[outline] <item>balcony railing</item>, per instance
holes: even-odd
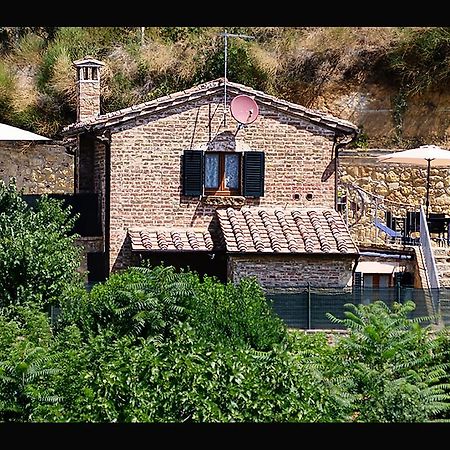
[[[427,276],[434,310],[438,312],[439,306],[439,291],[440,287],[439,276],[432,247],[431,241],[428,229],[428,225],[423,207],[421,205],[420,210],[420,244]]]

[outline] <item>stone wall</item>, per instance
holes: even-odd
[[[265,290],[270,291],[293,289],[307,286],[309,281],[311,287],[326,288],[344,288],[352,285],[352,270],[356,260],[350,255],[345,256],[337,255],[289,255],[243,256],[234,255],[229,257],[228,270],[232,280],[236,282],[245,277],[254,276]],[[312,256],[315,263],[311,261]]]
[[[181,194],[182,157],[184,150],[206,148],[207,143],[213,141],[224,151],[265,151],[265,196],[260,198],[235,197],[239,205],[295,207],[302,206],[334,206],[335,181],[333,176],[322,182],[321,178],[326,169],[332,155],[334,132],[312,124],[308,121],[288,115],[274,108],[260,106],[260,115],[254,123],[236,132],[237,124],[230,116],[227,130],[221,126],[223,116],[223,99],[221,95],[211,98],[202,98],[141,119],[135,119],[111,130],[111,266],[117,269],[127,265],[127,253],[126,234],[129,227],[171,226],[208,228],[212,222],[214,227],[215,208],[227,206],[211,204],[208,198],[186,197]],[[220,136],[236,135],[235,139],[220,139]]]
[[[417,207],[421,204],[425,204],[426,188],[426,167],[416,167],[377,161],[377,157],[397,150],[365,150],[358,152],[346,152],[339,158],[340,176],[340,181],[354,183],[373,194],[381,196],[390,201],[397,202]],[[430,180],[430,211],[437,213],[442,212],[450,212],[450,168],[435,168],[431,165]]]
[[[65,147],[54,144],[12,142],[0,141],[0,177],[3,181],[8,182],[10,178],[15,177],[18,189],[24,189],[24,194],[65,193],[73,193],[74,186],[73,173],[73,157],[65,152]]]

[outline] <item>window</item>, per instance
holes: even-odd
[[[186,150],[183,155],[183,168],[182,172],[183,188],[183,195],[196,197],[204,195],[211,196],[225,196],[242,195],[248,197],[264,197],[264,178],[265,160],[263,152],[251,151],[242,153],[220,152],[203,152],[199,150]]]
[[[241,155],[234,153],[207,153],[205,155],[205,181],[204,186],[206,195],[238,195],[240,192],[240,163]]]

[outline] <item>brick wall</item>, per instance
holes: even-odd
[[[8,182],[10,178],[15,177],[18,189],[23,189],[25,194],[64,193],[72,193],[74,188],[73,185],[73,172],[74,158],[65,152],[65,148],[59,145],[38,143],[4,142],[0,142],[0,177],[3,181]]]
[[[136,119],[112,129],[111,144],[111,267],[117,269],[127,265],[128,251],[124,245],[127,228],[133,226],[153,226],[208,227],[218,206],[213,206],[203,199],[181,196],[181,163],[183,150],[204,148],[207,142],[213,140],[220,142],[220,134],[225,131],[234,135],[238,124],[229,116],[227,130],[221,129],[223,97],[205,98],[142,119]],[[262,105],[259,118],[251,125],[240,130],[233,144],[225,139],[221,150],[229,150],[228,146],[235,145],[237,151],[265,151],[265,196],[258,199],[248,199],[242,200],[245,205],[279,206],[334,206],[334,176],[322,183],[321,178],[332,156],[333,132],[316,126],[308,122]],[[311,201],[306,200],[307,193],[312,195]],[[299,199],[294,201],[293,194],[299,194]]]
[[[310,282],[311,287],[332,288],[342,288],[352,285],[352,271],[354,263],[354,258],[350,256],[329,255],[311,257],[311,255],[300,255],[296,256],[288,255],[266,255],[262,257],[258,255],[231,255],[228,261],[228,272],[233,281],[237,282],[244,277],[255,276],[263,288],[270,291],[280,289],[304,287]]]
[[[77,120],[81,121],[90,117],[94,115],[98,115],[100,112],[100,84],[98,80],[94,81],[88,81],[84,80],[77,82]]]

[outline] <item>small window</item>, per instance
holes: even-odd
[[[221,152],[204,152],[200,150],[184,150],[182,164],[182,189],[183,195],[197,197],[202,195],[219,196],[242,195],[246,197],[264,197],[264,173],[265,161],[263,152],[253,151],[241,153]]]
[[[238,195],[240,192],[240,154],[234,153],[205,153],[205,193],[211,195]]]

